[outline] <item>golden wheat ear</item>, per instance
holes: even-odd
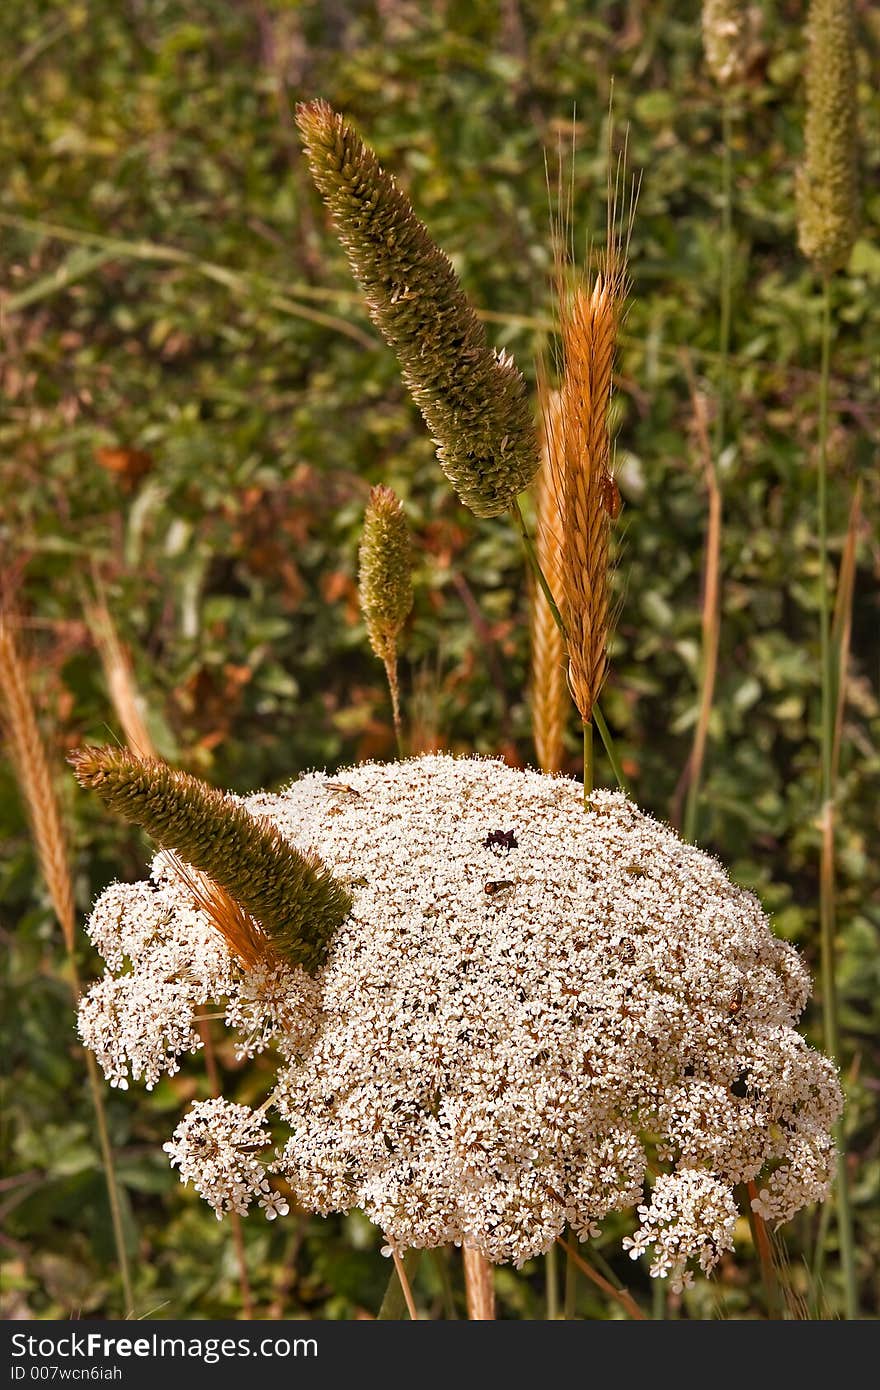
[[[530,612],[531,664],[531,700],[533,736],[539,763],[543,771],[559,772],[564,758],[564,731],[569,703],[566,682],[565,642],[549,604],[539,585],[533,585]],[[561,569],[562,535],[557,493],[553,480],[553,464],[549,452],[561,446],[561,404],[559,393],[550,391],[542,375],[539,379],[539,395],[544,423],[541,465],[535,487],[536,526],[536,551],[538,562],[558,605],[562,603],[562,573]]]
[[[589,724],[607,669],[607,648],[610,623],[609,575],[609,538],[611,517],[619,511],[619,495],[612,477],[608,415],[611,397],[613,363],[619,320],[618,290],[614,276],[598,275],[591,292],[581,283],[560,307],[563,371],[558,422],[549,422],[555,441],[549,452],[550,472],[560,519],[562,540],[560,565],[563,612],[568,642],[568,685],[584,725]]]

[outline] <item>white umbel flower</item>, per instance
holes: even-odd
[[[280,795],[261,794],[245,803],[305,851],[313,848],[352,892],[353,909],[334,937],[326,964],[315,977],[238,975],[225,985],[230,1020],[245,1032],[244,1051],[274,1043],[281,1057],[273,1101],[291,1134],[275,1163],[303,1207],[321,1213],[361,1207],[397,1248],[458,1242],[496,1261],[521,1262],[550,1246],[567,1221],[585,1239],[607,1213],[643,1202],[648,1161],[661,1170],[632,1248],[654,1247],[654,1270],[686,1282],[688,1259],[709,1268],[730,1242],[734,1186],[756,1178],[762,1216],[777,1223],[827,1192],[834,1156],[831,1129],[842,1104],[835,1071],[794,1030],[810,984],[794,948],[774,938],[757,898],[733,886],[720,864],[641,812],[620,793],[596,792],[585,812],[580,786],[567,779],[511,769],[499,761],[433,756],[303,777]],[[143,903],[143,885],[132,885],[132,902]]]
[[[256,1199],[270,1221],[289,1210],[286,1200],[270,1187],[260,1154],[270,1143],[264,1116],[244,1106],[215,1098],[194,1103],[175,1131],[172,1141],[162,1146],[170,1156],[171,1165],[179,1168],[181,1182],[192,1183],[220,1220],[226,1212],[233,1211],[245,1216],[251,1202]]]

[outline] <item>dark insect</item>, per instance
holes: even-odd
[[[483,843],[486,848],[494,846],[502,847],[508,850],[519,847],[514,831],[495,830],[488,834]]]
[[[744,987],[738,986],[728,1006],[728,1015],[735,1018],[740,1012],[742,1008],[744,997]]]
[[[484,891],[488,896],[493,896],[502,892],[514,886],[514,881],[508,880],[502,880],[500,881],[493,881],[487,882],[484,886]]]
[[[619,488],[610,473],[606,472],[600,480],[599,486],[602,503],[611,520],[616,519],[620,513],[622,504]]]
[[[731,1085],[730,1089],[732,1094],[736,1097],[742,1099],[746,1099],[749,1093],[748,1082],[748,1072],[742,1070]]]

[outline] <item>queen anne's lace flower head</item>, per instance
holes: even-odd
[[[172,1141],[163,1146],[170,1156],[171,1165],[179,1167],[182,1182],[191,1182],[221,1220],[225,1212],[234,1211],[244,1216],[255,1198],[270,1220],[289,1212],[289,1204],[268,1182],[264,1165],[259,1156],[270,1142],[263,1117],[244,1106],[217,1098],[195,1103],[175,1131]]]
[[[219,937],[159,856],[152,885],[113,886],[95,906],[90,935],[116,971],[130,961],[131,972],[95,986],[83,1003],[80,1029],[112,1077],[121,1078],[127,1063],[150,1082],[187,1038],[182,1001],[161,994],[168,951],[180,954],[190,1016],[204,997],[221,998],[246,1054],[274,1043],[280,1056],[273,1105],[288,1134],[274,1154],[247,1162],[249,1111],[219,1101],[195,1112],[215,1137],[210,1162],[186,1119],[175,1136],[174,1159],[219,1212],[262,1192],[267,1165],[285,1179],[300,1205],[321,1214],[361,1207],[398,1248],[464,1243],[493,1260],[519,1263],[550,1246],[567,1221],[586,1240],[609,1211],[637,1207],[641,1223],[628,1244],[634,1254],[653,1246],[652,1271],[686,1283],[690,1259],[709,1271],[732,1242],[735,1185],[756,1180],[756,1210],[774,1224],[826,1194],[835,1157],[831,1130],[842,1104],[834,1066],[805,1045],[794,1026],[808,996],[808,978],[793,947],[773,937],[757,899],[734,886],[715,859],[681,841],[618,793],[595,792],[585,812],[580,787],[566,779],[511,769],[496,761],[435,756],[303,777],[280,795],[259,794],[245,804],[304,852],[315,850],[352,895],[352,909],[332,939],[326,963],[315,975],[269,963],[247,971],[230,959]],[[109,1006],[119,986],[156,1001],[124,1021]]]

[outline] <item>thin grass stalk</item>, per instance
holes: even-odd
[[[468,1316],[470,1320],[496,1320],[494,1283],[491,1263],[477,1251],[464,1247],[463,1252],[463,1260]]]
[[[455,1294],[452,1282],[449,1263],[449,1247],[441,1247],[432,1251],[432,1260],[440,1281],[445,1316],[447,1320],[458,1320],[458,1315],[455,1303]]]
[[[330,329],[346,336],[367,350],[375,350],[375,338],[348,321],[301,304],[289,294],[290,285],[283,286],[267,277],[241,272],[220,264],[210,262],[182,249],[144,240],[130,241],[33,219],[18,217],[11,214],[0,214],[0,224],[78,245],[90,245],[106,249],[109,258],[115,257],[183,266],[226,289],[231,293],[243,296],[266,293],[269,305],[278,311]],[[22,293],[30,304],[59,288],[46,276],[42,283],[46,294],[37,294],[34,285]],[[20,299],[12,298],[6,306],[11,313],[23,306]],[[307,287],[295,285],[295,293],[306,293]],[[319,297],[340,299],[341,295],[327,294]],[[314,292],[307,292],[307,298],[318,298]]]
[[[817,499],[818,521],[821,699],[820,722],[821,738],[821,802],[819,819],[821,831],[819,893],[823,1029],[826,1053],[840,1062],[839,1020],[835,952],[836,903],[835,896],[834,753],[839,693],[835,689],[828,582],[828,536],[827,491],[830,365],[832,333],[831,302],[831,276],[823,275],[820,394],[819,399],[819,455],[817,473]],[[836,1127],[837,1155],[837,1221],[846,1319],[858,1318],[858,1294],[853,1226],[843,1124],[841,1120]]]
[[[7,717],[7,726],[13,766],[29,815],[40,865],[61,930],[68,957],[70,984],[75,1012],[78,1007],[81,989],[75,958],[75,912],[73,887],[66,839],[32,700],[28,688],[24,667],[7,622],[0,617],[0,684]],[[134,1313],[134,1293],[126,1245],[120,1195],[101,1082],[93,1054],[85,1048],[85,1059],[107,1192],[126,1317]]]
[[[711,449],[707,449],[705,471],[709,502],[704,561],[703,596],[701,623],[701,666],[698,716],[688,768],[688,786],[683,829],[683,837],[690,842],[695,839],[700,790],[715,689],[720,640],[721,610],[720,600],[721,574],[722,495],[719,483],[717,465]]]
[[[135,681],[131,660],[122,643],[106,603],[102,600],[86,607],[86,617],[95,641],[111,701],[127,743],[132,752],[143,758],[156,758],[157,754],[142,711],[143,702]]]
[[[574,1246],[559,1236],[557,1241],[580,1271],[599,1288],[625,1308],[631,1317],[637,1320],[646,1320],[646,1316],[627,1290],[617,1287],[597,1271],[583,1259]]]
[[[397,1278],[404,1298],[407,1311],[410,1319],[414,1321],[418,1320],[418,1315],[406,1267],[394,1244],[390,1246]]]
[[[402,1320],[406,1314],[410,1316],[405,1289],[409,1289],[409,1296],[412,1300],[411,1282],[415,1276],[422,1254],[421,1249],[409,1249],[394,1265],[377,1317],[378,1320]]]
[[[695,839],[702,777],[715,687],[720,630],[720,545],[722,504],[718,465],[725,443],[729,389],[729,365],[732,311],[733,253],[733,215],[732,109],[730,96],[726,89],[722,91],[722,238],[720,270],[718,376],[714,450],[708,449],[706,473],[709,496],[709,516],[705,550],[699,711],[690,761],[683,835],[688,842]]]
[[[386,658],[383,663],[386,675],[392,706],[392,713],[398,754],[401,759],[405,758],[405,753],[401,713],[397,658],[395,654]]]
[[[546,1313],[545,1320],[558,1320],[560,1315],[559,1284],[559,1266],[557,1245],[555,1244],[546,1252],[545,1261]]]
[[[658,1278],[652,1281],[651,1316],[653,1320],[666,1320],[667,1314],[667,1292],[664,1280]]]

